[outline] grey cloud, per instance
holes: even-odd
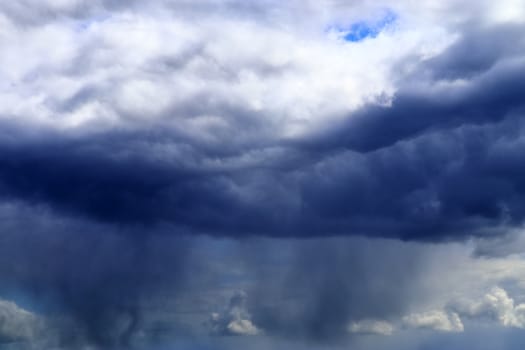
[[[522,227],[525,214],[524,122],[524,46],[521,25],[467,25],[474,14],[466,13],[450,29],[461,32],[458,40],[438,55],[423,59],[421,51],[407,53],[392,59],[380,46],[360,57],[356,45],[330,38],[323,27],[333,11],[353,9],[354,2],[322,2],[323,12],[312,1],[301,7],[298,2],[174,1],[137,2],[99,1],[56,2],[27,0],[0,4],[0,10],[6,17],[7,35],[1,38],[6,54],[5,86],[1,85],[2,109],[0,125],[0,294],[18,292],[43,307],[58,335],[54,347],[126,348],[193,334],[193,327],[216,310],[210,301],[241,287],[248,295],[236,294],[225,309],[208,321],[216,335],[264,333],[280,339],[300,339],[320,346],[353,338],[347,328],[354,323],[355,333],[388,333],[388,325],[408,314],[411,327],[459,331],[462,318],[488,313],[505,325],[522,327],[522,305],[500,292],[492,293],[488,301],[464,311],[412,313],[411,306],[426,298],[421,281],[432,246],[400,241],[438,242],[483,237],[494,250],[494,239]],[[242,337],[218,337],[219,341],[246,344]],[[379,77],[358,70],[376,64]],[[54,42],[53,51],[29,40]],[[376,54],[394,62],[374,62]],[[381,106],[369,102],[386,95]],[[443,13],[457,8],[455,3],[442,9]],[[8,312],[21,311],[6,303]]]
[[[246,309],[246,300],[247,296],[244,291],[237,291],[231,298],[228,305],[225,310],[219,313],[212,313],[207,323],[211,330],[212,334],[219,335],[237,335],[241,336],[246,335],[256,335],[261,333],[261,330],[254,325],[251,320],[251,316]]]
[[[362,320],[364,321],[355,322],[351,323],[348,328],[348,331],[352,333],[363,334],[372,334],[387,335],[391,335],[394,330],[394,326],[388,322],[384,321],[370,320]]]
[[[348,336],[348,325],[365,319],[380,320],[396,319],[405,313],[410,298],[417,299],[418,282],[424,269],[423,251],[409,244],[404,245],[394,241],[374,241],[355,239],[313,239],[309,241],[291,241],[294,243],[276,250],[270,244],[267,251],[263,242],[256,243],[260,250],[258,254],[251,253],[248,259],[257,282],[254,289],[246,288],[249,294],[248,309],[252,315],[253,322],[269,334],[278,334],[282,336],[304,338],[319,342],[336,340]],[[277,263],[271,264],[264,256],[275,250],[275,260],[280,261],[279,270],[271,268]]]
[[[450,78],[444,67],[456,69],[446,62],[459,62],[460,48],[481,47],[482,30],[474,31],[432,61],[427,62],[401,85],[390,106],[366,106],[351,115],[335,128],[329,126],[319,135],[305,135],[292,141],[276,136],[277,124],[267,121],[269,111],[256,112],[212,92],[198,94],[168,108],[166,119],[153,120],[141,128],[141,121],[137,119],[134,127],[119,130],[78,132],[72,135],[41,130],[37,138],[24,135],[32,132],[22,125],[15,127],[4,124],[5,133],[0,145],[4,157],[0,162],[0,187],[4,197],[39,203],[60,212],[115,225],[143,224],[152,227],[167,224],[175,231],[237,236],[247,234],[302,237],[355,234],[425,240],[444,240],[474,235],[498,234],[520,224],[524,217],[522,173],[518,156],[521,152],[523,69],[518,57],[522,51],[519,44],[501,49],[508,53],[486,66],[476,75],[462,83],[439,82]],[[75,95],[66,105],[73,105],[97,98],[101,91],[88,89]],[[484,29],[497,37],[518,32],[517,27]],[[173,124],[175,120],[199,127],[185,131]],[[197,117],[171,118],[179,115],[201,116],[216,115],[215,122]],[[425,73],[430,68],[435,76],[430,78]]]
[[[465,126],[449,132],[439,131],[368,154],[346,152],[308,164],[308,153],[288,154],[279,152],[266,159],[262,166],[248,154],[246,167],[239,167],[226,158],[222,160],[215,155],[208,158],[197,150],[196,158],[184,159],[185,145],[171,144],[171,136],[164,141],[139,134],[110,135],[73,141],[3,142],[4,159],[0,161],[2,189],[4,196],[48,206],[56,211],[113,224],[171,225],[175,231],[229,235],[258,234],[272,236],[312,236],[324,234],[364,234],[415,239],[452,239],[474,234],[495,234],[519,224],[524,212],[521,204],[522,170],[517,159],[522,147],[519,141],[520,119],[518,115],[491,126]],[[154,147],[173,151],[172,155],[159,156]],[[255,157],[264,156],[264,152],[254,152]]]
[[[491,320],[500,323],[503,327],[525,328],[525,304],[517,304],[514,299],[510,297],[505,289],[498,287],[494,287],[479,300],[473,300],[469,301],[465,300],[461,300],[451,303],[450,308],[457,310],[457,312],[472,319]]]
[[[462,84],[444,84],[441,88],[435,80],[427,84],[416,83],[414,87],[408,86],[406,90],[401,89],[394,98],[391,106],[371,106],[356,113],[347,120],[339,133],[331,134],[328,142],[333,143],[333,147],[343,147],[361,152],[368,152],[389,147],[400,141],[407,140],[438,130],[450,131],[465,125],[479,125],[496,123],[509,117],[514,113],[521,113],[523,109],[523,102],[521,96],[523,77],[523,67],[522,62],[518,61],[505,62]],[[442,79],[445,72],[437,72]]]
[[[433,310],[420,313],[411,314],[403,317],[403,322],[405,326],[420,329],[427,329],[446,332],[464,332],[464,326],[458,314],[453,312],[449,313],[439,310]]]
[[[28,311],[21,308],[14,303],[9,301],[0,299],[0,346],[5,343],[26,342],[31,342],[36,335],[40,332],[43,327],[42,321],[35,315]]]
[[[479,30],[472,30],[473,23],[469,23],[462,31],[463,35],[443,54],[432,58],[426,61],[423,67],[428,69],[428,71],[434,79],[440,80],[471,79],[477,75],[484,74],[500,61],[515,58],[522,56],[525,45],[523,38],[518,34],[524,30],[523,25],[516,25],[508,24],[504,25],[488,26],[481,24]]]
[[[0,251],[0,276],[2,280],[1,293],[21,293],[38,305],[44,305],[49,333],[53,335],[49,341],[56,347],[74,348],[86,344],[92,344],[105,348],[129,346],[143,327],[144,310],[156,294],[170,293],[175,297],[185,278],[184,263],[186,259],[188,246],[183,239],[177,240],[146,237],[131,240],[121,235],[118,231],[73,220],[53,217],[45,208],[27,207],[14,203],[2,204],[1,215],[9,218],[3,221]],[[40,340],[44,341],[47,334],[39,334]]]

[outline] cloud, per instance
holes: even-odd
[[[449,313],[439,310],[426,311],[428,312],[411,314],[403,318],[403,322],[405,326],[413,328],[426,329],[447,332],[464,332],[464,326],[458,314],[453,312]]]
[[[21,308],[13,302],[1,299],[0,300],[0,344],[19,342],[31,342],[33,339],[42,328],[42,321],[34,314]]]
[[[268,242],[257,240],[253,241],[253,247],[247,246],[245,262],[249,268],[247,280],[255,280],[254,285],[245,288],[251,297],[248,306],[253,322],[269,334],[286,338],[306,339],[316,342],[325,342],[349,337],[348,328],[351,324],[369,320],[386,320],[395,319],[406,313],[410,303],[410,296],[418,293],[425,266],[425,250],[411,244],[402,244],[393,240],[374,240],[351,238],[320,239],[307,240],[272,240]],[[285,241],[281,246],[278,241]],[[274,254],[275,258],[267,259]]]
[[[168,1],[134,2],[124,6],[115,2],[25,2],[34,11],[23,11],[24,5],[2,5],[6,30],[0,41],[7,53],[0,66],[7,85],[0,93],[2,135],[0,139],[0,192],[9,199],[47,206],[57,214],[118,225],[171,226],[173,231],[221,235],[312,236],[351,234],[436,240],[504,231],[517,225],[523,217],[520,169],[512,156],[521,153],[518,131],[522,114],[523,62],[524,43],[519,39],[523,24],[516,22],[485,25],[455,2],[439,7],[423,1],[420,5],[357,2],[353,4],[308,3],[244,5],[237,1],[186,3]],[[398,14],[395,28],[364,42],[348,43],[326,32],[325,26],[366,22],[382,23],[385,12]],[[435,19],[434,11],[453,12],[458,16],[454,23]],[[312,21],[292,20],[286,14],[297,8]],[[488,49],[483,38],[493,37],[500,49]],[[202,17],[197,26],[190,18],[198,13]],[[485,14],[484,3],[474,7]],[[363,19],[353,18],[358,9]],[[50,52],[44,42],[56,48]],[[426,26],[418,18],[429,19]],[[488,191],[475,191],[482,185]]]
[[[214,309],[211,301],[238,288],[250,294],[235,294],[227,307],[209,320],[212,333],[223,335],[266,335],[327,343],[361,333],[391,333],[391,327],[424,328],[449,332],[461,331],[465,319],[490,315],[504,326],[522,327],[522,305],[497,289],[480,302],[469,303],[464,311],[443,307],[455,292],[472,300],[471,287],[483,288],[502,281],[515,283],[524,266],[516,257],[508,258],[507,234],[521,230],[525,216],[524,122],[524,20],[517,1],[407,1],[207,1],[26,0],[0,3],[0,230],[0,294],[20,294],[47,310],[58,333],[55,347],[125,348],[192,333]],[[454,251],[446,242],[469,242],[476,236],[477,251]],[[454,271],[450,261],[465,262],[470,269]],[[479,258],[483,252],[501,259]]]
[[[245,292],[241,291],[237,291],[231,298],[228,307],[221,313],[212,313],[208,323],[212,333],[218,335],[237,335],[242,336],[257,335],[261,333],[261,330],[259,329],[252,323],[250,314],[246,311],[246,300],[247,296]]]
[[[24,97],[30,84],[44,84],[38,88],[54,94],[72,89],[46,85],[50,80],[24,82],[13,98],[21,98],[15,110],[5,110],[0,148],[4,156],[0,164],[0,190],[6,198],[47,205],[57,213],[118,225],[171,225],[174,231],[225,235],[310,236],[352,234],[437,240],[468,235],[496,234],[517,226],[523,218],[521,172],[516,156],[521,153],[522,81],[521,45],[503,48],[505,56],[487,58],[487,63],[461,63],[458,58],[471,46],[484,50],[479,38],[484,32],[475,28],[473,33],[431,59],[415,61],[416,69],[401,80],[395,93],[376,89],[387,76],[372,77],[370,93],[360,82],[359,94],[385,96],[387,103],[363,102],[364,96],[352,107],[333,102],[333,91],[325,85],[311,85],[324,91],[286,97],[305,76],[298,71],[313,70],[310,76],[318,80],[316,59],[303,62],[310,54],[284,64],[252,61],[268,50],[257,46],[244,60],[234,63],[224,48],[191,43],[194,34],[187,33],[189,42],[168,55],[160,44],[150,48],[118,46],[126,44],[115,37],[94,39],[87,47],[107,41],[110,50],[136,51],[142,54],[123,71],[104,66],[115,62],[108,55],[77,66],[90,71],[63,80],[58,73],[44,69],[41,74],[50,74],[62,83],[77,84],[77,92],[68,97],[50,96],[33,102]],[[138,35],[164,36],[161,26],[147,19],[123,18],[100,24],[92,35],[117,35],[137,26]],[[490,32],[495,38],[519,32],[519,26],[493,27]],[[284,90],[283,101],[273,103],[263,86],[277,84],[270,91]],[[335,55],[342,62],[325,65],[350,71],[342,53]],[[343,84],[340,71],[329,72],[326,80]],[[63,52],[64,57],[48,57],[52,65],[58,60],[71,61],[73,53]],[[303,106],[308,112],[299,124],[292,120]],[[83,121],[67,114],[78,113],[101,120]],[[335,52],[352,50],[326,40]],[[327,99],[336,110],[316,110]],[[77,45],[71,33],[64,36],[64,45]],[[449,79],[462,74],[473,77],[460,82]],[[203,84],[217,74],[217,84]],[[18,102],[10,101],[5,108],[14,108]],[[120,78],[106,74],[131,74]],[[189,29],[181,24],[181,36]],[[89,55],[78,54],[79,59],[89,59]],[[247,38],[238,38],[240,48]],[[84,79],[102,80],[87,84]],[[240,84],[231,87],[232,78]],[[156,103],[149,103],[154,92]],[[31,121],[21,124],[24,117]]]
[[[441,310],[432,310],[423,312],[409,314],[404,316],[394,323],[386,321],[376,320],[362,320],[358,322],[352,322],[348,327],[348,332],[355,334],[371,334],[391,336],[396,331],[399,326],[404,330],[423,329],[441,332],[449,332],[458,333],[464,331],[464,325],[459,315],[454,312],[448,312]]]
[[[365,334],[392,335],[394,330],[394,326],[388,322],[384,321],[365,320],[365,321],[354,322],[349,325],[348,329],[350,333]]]
[[[525,304],[519,304],[515,305],[515,301],[509,296],[505,290],[499,287],[494,287],[491,291],[484,296],[481,301],[470,301],[472,302],[459,301],[452,305],[460,312],[468,317],[481,319],[486,318],[495,320],[505,327],[525,328]]]
[[[89,344],[104,347],[126,346],[134,340],[143,328],[144,317],[150,317],[147,306],[156,300],[157,294],[168,293],[176,300],[177,292],[185,283],[185,265],[189,243],[183,239],[145,237],[130,239],[116,230],[83,221],[58,218],[44,208],[27,206],[13,202],[0,206],[0,214],[3,218],[0,251],[0,293],[19,294],[39,305],[46,311],[52,346],[69,348]]]

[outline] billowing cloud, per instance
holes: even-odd
[[[403,318],[404,324],[409,327],[417,328],[434,330],[446,332],[460,332],[464,331],[464,326],[458,314],[453,312],[451,313],[446,313],[440,310],[434,310],[415,314],[411,314]]]
[[[187,4],[175,2],[130,3],[128,8],[112,2],[41,3],[31,14],[41,13],[42,20],[27,18],[22,5],[3,5],[5,28],[0,43],[6,50],[1,73],[6,82],[0,96],[2,101],[1,122],[5,132],[0,139],[0,190],[8,198],[49,206],[56,212],[116,224],[169,224],[173,230],[223,235],[312,236],[331,234],[356,234],[423,239],[487,233],[518,225],[523,218],[520,168],[512,157],[521,153],[519,134],[522,111],[522,57],[524,45],[519,34],[523,24],[513,21],[506,23],[470,23],[472,15],[455,2],[437,9],[424,2],[418,6],[361,3],[336,5],[326,1],[326,17],[315,12],[318,6],[308,2],[299,8],[314,20],[293,22],[284,14],[296,7],[270,2],[262,6],[242,6],[236,2]],[[350,44],[326,29],[341,22],[360,23],[351,13],[358,8],[369,23],[380,23],[387,12],[397,20],[370,40]],[[437,21],[431,11],[457,11],[457,24]],[[483,39],[491,37],[500,44],[499,50],[486,49]],[[480,21],[489,11],[483,3],[475,14]],[[274,19],[265,18],[263,8],[276,10]],[[201,18],[197,26],[190,18],[198,13]],[[497,38],[516,38],[511,45]],[[404,178],[404,182],[394,184],[388,180]],[[51,52],[41,42],[55,46]],[[427,26],[416,18],[428,18]],[[205,8],[216,10],[205,15]]]
[[[58,218],[42,207],[29,207],[15,203],[0,205],[0,214],[4,219],[1,224],[0,265],[0,293],[19,294],[30,300],[34,300],[37,305],[42,304],[49,315],[48,319],[49,333],[53,334],[52,346],[72,348],[80,344],[95,344],[103,347],[126,346],[141,329],[145,309],[159,294],[168,293],[175,299],[177,290],[184,284],[186,272],[185,265],[190,245],[185,239],[143,237],[139,239],[129,239],[113,229],[84,222]]]
[[[174,0],[129,1],[103,0],[23,0],[0,3],[0,298],[24,301],[36,309],[26,311],[9,302],[0,302],[0,340],[11,341],[46,337],[35,348],[121,348],[161,345],[164,340],[213,337],[224,349],[249,346],[266,348],[264,340],[302,341],[323,346],[334,342],[369,349],[374,335],[423,336],[417,329],[436,331],[442,336],[468,336],[470,326],[487,317],[494,328],[524,328],[523,300],[508,296],[525,288],[522,276],[525,266],[519,249],[525,214],[524,120],[525,62],[525,6],[521,0],[483,1],[308,1]],[[42,313],[50,336],[33,333],[30,319]],[[494,285],[502,285],[484,296],[482,291]],[[224,337],[216,335],[248,335],[252,337]]]
[[[34,314],[21,308],[14,303],[10,301],[0,299],[0,346],[5,343],[24,342],[31,342],[34,338],[42,330],[43,322]]]
[[[459,301],[453,304],[456,309],[463,314],[472,318],[491,319],[500,323],[506,327],[525,328],[525,304],[515,304],[515,301],[508,295],[507,291],[499,287],[494,287],[491,291],[484,296],[481,301]]]
[[[250,314],[246,311],[246,300],[247,296],[245,292],[241,291],[237,291],[231,298],[228,307],[221,313],[212,313],[208,323],[213,334],[220,335],[256,335],[261,333],[261,330],[259,329],[252,323]]]

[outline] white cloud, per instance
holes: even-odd
[[[422,329],[427,329],[446,332],[464,332],[464,326],[458,314],[453,312],[449,313],[441,310],[433,310],[431,311],[411,314],[403,318],[403,322],[406,327]]]
[[[432,310],[424,312],[410,314],[401,318],[400,322],[393,323],[382,320],[362,320],[358,322],[352,322],[348,327],[348,332],[356,334],[392,335],[398,326],[405,329],[425,329],[443,332],[464,332],[464,326],[460,317],[456,312],[448,312],[441,310]]]
[[[246,300],[247,296],[244,291],[237,291],[232,297],[227,308],[221,313],[212,313],[208,322],[212,334],[219,335],[230,335],[249,336],[261,334],[261,330],[252,323],[250,315],[246,309]]]
[[[349,325],[348,330],[350,333],[363,334],[392,335],[394,330],[394,326],[390,323],[386,321],[374,320],[363,320],[358,322],[354,322]]]
[[[506,327],[525,328],[525,304],[517,304],[516,306],[514,299],[510,297],[504,289],[499,287],[494,287],[491,291],[484,296],[481,301],[459,301],[454,304],[454,307],[461,313],[472,318],[485,318],[494,319],[502,325]]]
[[[400,11],[399,23],[374,39],[358,43],[347,43],[326,33],[326,27],[331,23],[354,21],[376,16],[390,6],[387,2],[375,4],[364,1],[353,4],[298,2],[289,5],[271,2],[276,18],[270,21],[254,11],[248,16],[232,16],[230,12],[244,13],[239,2],[215,3],[204,1],[193,4],[168,1],[154,1],[124,9],[117,6],[104,8],[100,3],[52,1],[42,2],[26,1],[27,6],[35,6],[43,12],[64,14],[33,26],[20,26],[15,15],[24,12],[16,6],[0,6],[4,23],[0,38],[0,49],[5,53],[0,59],[0,118],[66,130],[87,128],[104,129],[156,123],[163,123],[193,137],[208,133],[212,140],[227,142],[235,131],[236,118],[241,117],[264,125],[246,137],[296,137],[312,132],[368,102],[386,102],[396,90],[393,70],[397,63],[408,55],[415,57],[435,54],[450,42],[452,38],[441,20],[424,24],[415,22],[416,14],[429,13],[424,6],[395,5],[393,11]],[[230,128],[227,137],[223,136],[224,128],[208,129],[192,122],[196,118],[220,118]],[[199,21],[195,22],[188,13],[199,10]],[[292,11],[305,14],[289,16]],[[212,7],[217,11],[201,11]]]
[[[488,9],[487,14],[488,20],[497,23],[521,22],[522,24],[525,20],[525,2],[522,0],[502,0],[504,1],[493,2],[489,2],[487,5]]]
[[[228,332],[235,335],[256,335],[260,333],[259,329],[253,325],[253,324],[250,320],[244,319],[233,319],[227,326]]]
[[[0,299],[0,344],[5,343],[21,341],[31,341],[37,332],[40,326],[40,321],[37,316],[32,313],[21,308],[12,302]]]
[[[486,294],[479,300],[468,299],[464,298],[450,302],[446,310],[438,309],[428,311],[411,313],[401,318],[399,325],[406,330],[415,329],[424,329],[443,332],[463,332],[465,328],[462,318],[466,318],[470,320],[485,321],[495,321],[502,326],[525,329],[525,303],[516,304],[504,289],[499,287],[493,287],[490,292]],[[364,334],[391,335],[397,328],[398,322],[392,323],[386,321],[376,320],[364,320],[351,323],[348,327],[349,333]]]

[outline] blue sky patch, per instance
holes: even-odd
[[[359,42],[364,40],[368,38],[375,38],[381,32],[385,29],[393,24],[397,21],[398,17],[395,13],[391,11],[387,11],[387,13],[378,21],[373,22],[369,21],[362,21],[356,22],[347,27],[336,27],[335,29],[339,32],[343,34],[342,38],[346,41],[351,42]]]

